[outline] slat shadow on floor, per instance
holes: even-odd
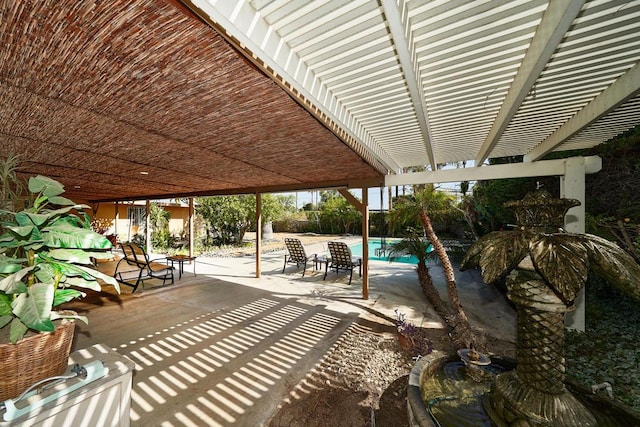
[[[87,300],[69,305],[89,318],[89,325],[78,324],[74,349],[84,348],[102,342],[135,362],[131,407],[131,422],[133,426],[256,426],[264,424],[288,393],[318,364],[344,331],[357,319],[357,313],[340,313],[329,310],[324,305],[308,304],[258,289],[204,276],[188,276],[175,284],[162,287],[149,286],[141,293],[90,295]]]

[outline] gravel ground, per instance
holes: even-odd
[[[360,426],[387,425],[397,427],[408,425],[406,409],[406,390],[407,376],[414,362],[411,357],[399,348],[395,335],[390,332],[375,332],[355,323],[343,335],[308,378],[296,386],[268,426],[272,427],[293,426],[317,427],[324,426]],[[384,393],[392,393],[391,404],[381,409],[380,404]],[[391,424],[381,421],[385,419],[393,420]],[[398,389],[394,392],[392,386],[395,382]]]
[[[322,373],[329,378],[336,378],[352,390],[367,393],[367,398],[364,404],[377,409],[380,397],[386,388],[398,378],[408,374],[414,361],[408,354],[400,351],[395,335],[388,333],[374,333],[356,325],[351,327],[334,349],[325,359],[322,364]]]

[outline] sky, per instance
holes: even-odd
[[[370,211],[376,211],[381,209],[388,210],[388,187],[386,188],[370,188],[368,193],[369,199],[369,207]],[[295,195],[298,209],[302,208],[306,203],[316,203],[320,200],[319,191],[312,192],[308,191],[290,193],[280,193],[287,195]],[[449,192],[456,196],[460,194],[460,183],[444,183],[442,184],[436,184],[436,188]],[[352,189],[351,192],[361,200],[361,189]],[[458,166],[451,164],[446,164],[441,169],[453,169]],[[468,161],[466,167],[470,168],[474,166],[474,161]],[[402,195],[402,187],[397,191]],[[393,189],[393,196],[395,196],[395,186]],[[470,188],[471,189],[474,183],[472,181]],[[410,186],[406,186],[408,192]]]
[[[369,201],[369,207],[370,211],[380,210],[382,205],[382,210],[388,210],[388,202],[388,188],[370,188],[368,193]],[[317,203],[320,197],[318,192],[303,191],[305,192],[289,193],[284,193],[288,195],[289,194],[296,195],[297,204],[297,208],[300,208],[308,203]],[[449,192],[455,195],[459,194],[460,183],[445,183],[443,184],[436,184],[436,188]],[[361,199],[361,189],[351,189],[352,193],[356,196]],[[456,165],[448,164],[442,167],[442,169],[452,169],[457,167]],[[472,161],[468,161],[465,167],[474,167],[474,162]],[[400,187],[398,191],[402,195],[402,188]],[[395,186],[393,189],[393,196],[395,196]],[[409,190],[409,186],[407,186],[407,190]]]
[[[375,211],[380,210],[381,204],[383,210],[388,210],[388,188],[369,188],[368,194],[369,204],[369,211]],[[291,194],[296,196],[297,204],[297,208],[300,208],[308,203],[317,203],[320,197],[318,191],[313,192],[305,191],[304,192],[290,193],[281,193],[287,195]],[[440,185],[439,188],[444,189],[449,189],[455,192],[459,188],[459,184],[448,184],[444,185]],[[352,194],[361,199],[362,193],[361,189],[351,189]],[[400,187],[398,191],[402,195],[402,188]],[[393,189],[393,195],[395,198],[395,186]],[[406,190],[409,190],[408,185]]]
[[[318,191],[314,192],[304,191],[306,192],[289,193],[297,196],[297,208],[300,208],[308,203],[317,203],[320,197]],[[380,198],[381,194],[380,188],[370,188],[368,193],[369,197],[369,210],[380,210],[381,202]],[[388,209],[388,191],[385,187],[382,192],[383,194],[383,209]],[[350,191],[361,200],[362,192],[360,189],[354,189]]]

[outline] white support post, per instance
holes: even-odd
[[[581,204],[570,209],[565,217],[565,230],[572,233],[585,234],[585,160],[582,156],[566,159],[565,166],[565,175],[560,177],[560,189],[561,197],[575,199],[579,200]],[[576,297],[575,302],[575,310],[566,314],[565,318],[565,327],[583,332],[585,329],[585,291],[583,287]]]

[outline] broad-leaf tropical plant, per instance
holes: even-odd
[[[29,197],[23,210],[1,209],[2,216],[0,240],[0,328],[9,327],[10,342],[15,343],[29,331],[50,332],[55,329],[54,320],[64,318],[76,318],[86,322],[86,318],[67,312],[63,313],[53,310],[59,305],[85,295],[79,288],[101,291],[99,280],[111,285],[119,292],[119,286],[116,280],[91,268],[91,258],[104,259],[111,257],[105,250],[111,248],[111,243],[103,236],[91,230],[89,217],[82,211],[90,206],[76,204],[63,196],[64,188],[58,181],[42,176],[29,178],[28,187]]]

